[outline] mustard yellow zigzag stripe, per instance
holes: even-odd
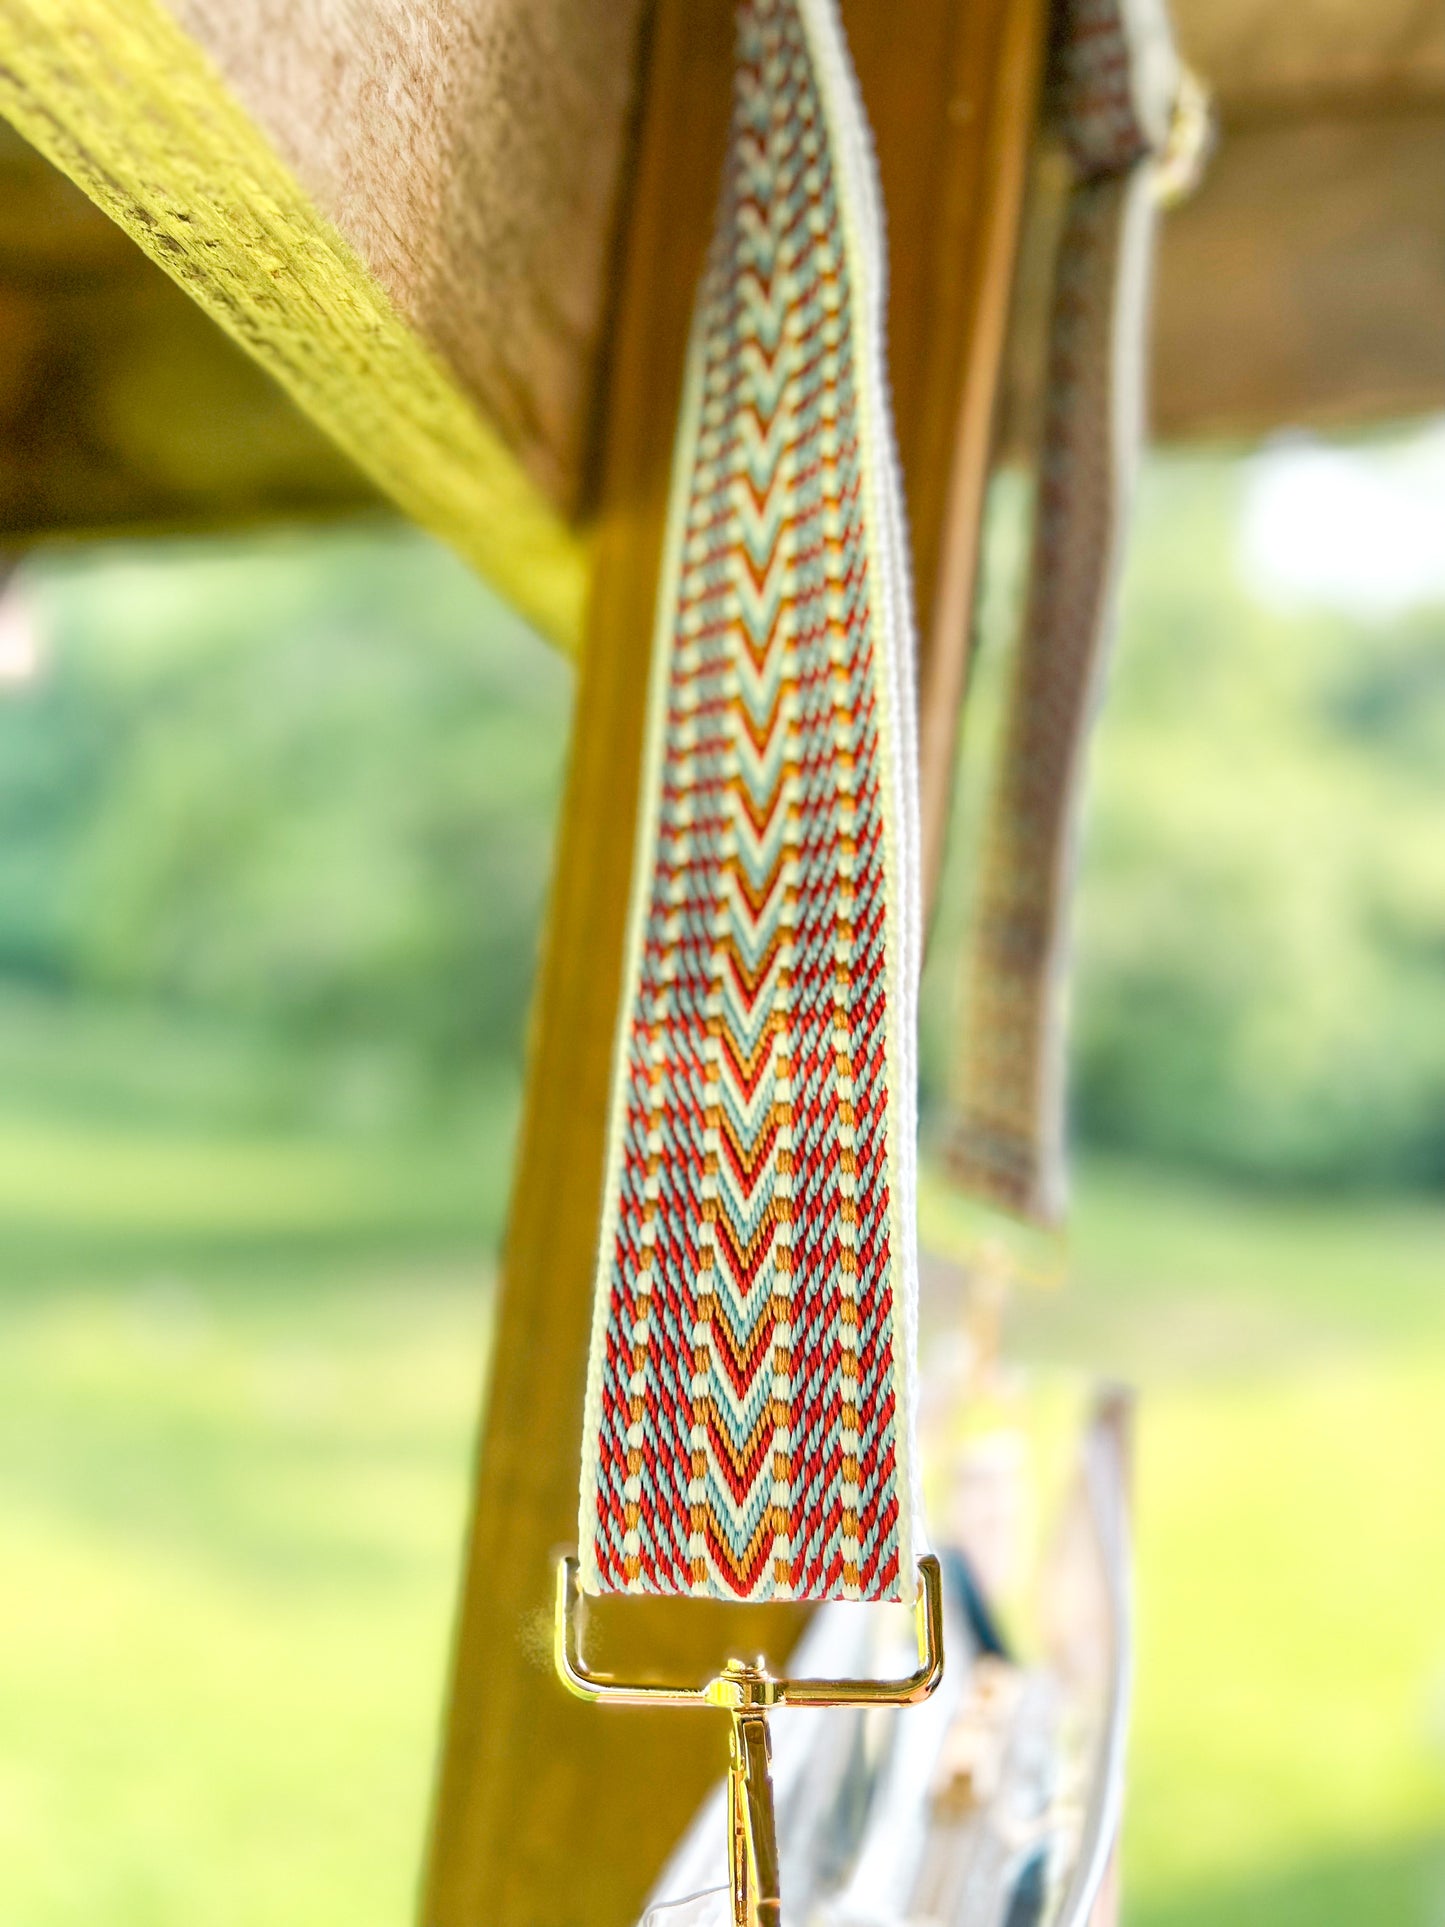
[[[585,551],[443,365],[408,326],[342,235],[319,213],[207,58],[155,0],[0,0],[0,113],[114,219],[288,390],[295,400],[409,517],[450,543],[549,637],[572,653],[579,642]]]

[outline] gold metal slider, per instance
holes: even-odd
[[[1218,134],[1213,105],[1208,88],[1188,65],[1181,65],[1178,85],[1165,142],[1155,161],[1153,192],[1159,206],[1169,209],[1179,205],[1191,196],[1204,176]]]
[[[761,1658],[754,1665],[731,1658],[720,1673],[697,1688],[650,1682],[627,1682],[589,1668],[582,1653],[578,1560],[569,1556],[559,1562],[554,1645],[557,1673],[569,1690],[586,1701],[633,1706],[712,1707],[729,1713],[728,1836],[730,1882],[734,1927],[782,1927],[776,1822],[771,1781],[768,1713],[776,1707],[902,1706],[921,1702],[933,1692],[942,1677],[944,1661],[941,1568],[930,1554],[919,1560],[915,1615],[920,1664],[903,1679],[794,1679],[771,1676]]]

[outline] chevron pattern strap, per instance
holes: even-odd
[[[584,1440],[580,1536],[584,1588],[744,1599],[911,1598],[914,1584],[911,1473],[916,984],[920,947],[912,642],[901,500],[883,372],[881,220],[870,146],[831,0],[741,0],[730,142],[710,261],[698,299],[676,448],[667,555],[659,596],[630,943],[619,1032]]]
[[[1156,157],[1167,141],[1181,72],[1159,0],[1058,0],[1049,93],[1052,113],[1076,169],[1055,262],[1028,604],[1014,659],[983,843],[975,925],[965,961],[967,993],[942,1134],[947,1164],[957,1187],[985,1203],[1044,1226],[1058,1225],[1066,1211],[1065,1012],[1079,818],[1090,728],[1102,698],[1132,485],[1143,438],[1144,338],[1156,211]]]

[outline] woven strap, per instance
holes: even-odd
[[[714,240],[694,319],[659,596],[631,920],[617,1050],[584,1438],[579,1534],[584,1588],[744,1599],[912,1598],[915,1548],[911,1485],[916,987],[920,948],[913,651],[900,490],[883,371],[884,268],[878,190],[862,112],[831,0],[740,0],[731,134]]]
[[[1055,268],[1029,599],[1008,695],[997,775],[986,823],[975,929],[965,963],[968,992],[950,1091],[944,1152],[956,1183],[982,1200],[1045,1224],[1057,1222],[1064,1204],[1064,1014],[1078,811],[1087,741],[1107,662],[1123,536],[1141,440],[1145,321],[1157,202],[1155,159],[1166,143],[1181,73],[1161,9],[1145,0],[1068,0],[1057,10],[1050,74],[1052,111],[1076,170]]]

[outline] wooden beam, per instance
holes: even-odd
[[[901,9],[882,0],[844,0],[843,11],[874,134],[888,227],[890,371],[910,522],[919,641],[920,766],[925,900],[931,907],[942,863],[961,701],[967,675],[984,497],[1003,378],[1005,342],[1046,40],[1047,8],[1042,0],[929,0]]]
[[[1288,426],[1335,427],[1422,415],[1445,407],[1445,104],[1389,113],[1224,126],[1217,152],[1195,198],[1168,215],[1161,234],[1151,370],[1152,420],[1161,439],[1251,436]]]
[[[712,1760],[707,1723],[590,1709],[568,1698],[552,1675],[549,1644],[554,1548],[575,1542],[580,1433],[610,1071],[630,874],[653,605],[687,332],[725,149],[732,26],[730,0],[659,0],[647,60],[644,107],[624,257],[597,507],[596,555],[523,1128],[505,1257],[470,1548],[423,1912],[426,1927],[543,1927],[630,1920],[647,1886],[660,1841],[704,1785]],[[666,1607],[634,1601],[626,1626],[645,1644],[670,1638]]]
[[[1227,120],[1315,116],[1349,105],[1354,110],[1440,98],[1445,92],[1445,12],[1435,0],[1293,0],[1288,6],[1272,5],[1265,0],[1174,0],[1170,9],[1183,57],[1206,79]]]
[[[328,219],[336,224],[417,334],[429,345],[560,513],[577,513],[600,344],[606,319],[610,236],[629,129],[641,0],[347,0],[163,0]],[[120,0],[114,10],[134,24],[138,0]]]
[[[646,74],[603,437],[594,580],[504,1274],[423,1912],[425,1927],[560,1927],[631,1924],[664,1857],[722,1764],[722,1734],[706,1719],[587,1708],[569,1700],[551,1675],[548,1636],[554,1550],[575,1537],[576,1477],[611,1058],[633,840],[648,649],[685,341],[724,151],[731,68],[730,0],[657,0]],[[980,500],[1014,223],[989,211],[995,196],[1020,194],[1043,34],[1039,0],[847,0],[844,9],[877,142],[889,219],[894,386],[929,664],[966,637],[967,600],[951,549]],[[791,1608],[740,1608],[630,1600],[606,1602],[589,1637],[612,1662],[700,1678],[739,1645],[783,1656],[800,1621]],[[941,582],[950,582],[958,633],[941,628]]]
[[[228,90],[214,67],[158,0],[0,0],[0,115],[76,184],[246,350],[400,511],[459,549],[540,631],[575,649],[587,577],[587,552],[426,338],[401,315],[386,288],[317,206]]]
[[[11,551],[51,537],[121,533],[161,534],[385,512],[381,496],[249,355],[72,183],[10,129],[0,123],[0,538]]]

